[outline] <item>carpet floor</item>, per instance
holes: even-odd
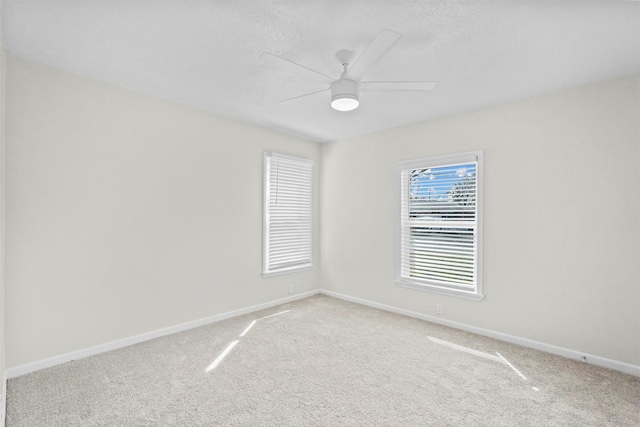
[[[301,300],[21,376],[8,381],[7,404],[7,427],[98,426],[542,426],[640,426],[640,378],[412,318],[402,316],[321,295]]]

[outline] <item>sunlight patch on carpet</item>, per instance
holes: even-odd
[[[223,350],[223,351],[212,363],[206,370],[206,372],[208,372],[216,368],[228,354],[235,346],[239,341],[237,340],[232,342]]]

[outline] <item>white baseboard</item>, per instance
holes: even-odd
[[[4,377],[9,379],[17,377],[72,361],[77,360],[102,353],[147,341],[156,338],[180,332],[224,320],[246,314],[258,311],[278,305],[306,298],[319,293],[319,291],[315,290],[252,306],[215,315],[205,318],[180,324],[175,326],[153,331],[127,338],[79,350],[39,361],[21,365],[7,369],[5,373]]]
[[[320,290],[320,293],[337,298],[383,310],[420,319],[485,336],[518,345],[561,356],[566,358],[591,364],[597,366],[607,368],[638,377],[640,377],[640,366],[625,363],[564,348],[515,336],[456,322],[441,318],[407,310],[384,304],[379,303],[326,290]]]
[[[22,365],[8,369],[3,375],[3,409],[6,396],[6,380],[61,364],[147,341],[156,338],[180,332],[246,314],[258,311],[278,305],[306,298],[320,293],[340,299],[375,308],[447,326],[549,353],[640,377],[640,366],[633,365],[556,346],[498,332],[469,325],[392,306],[326,290],[314,290],[261,304],[224,313],[123,339],[68,353],[43,360]]]

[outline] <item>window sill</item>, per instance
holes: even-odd
[[[401,287],[435,293],[445,295],[466,299],[474,300],[479,301],[484,299],[484,295],[480,293],[476,293],[463,291],[444,288],[438,286],[425,284],[420,284],[399,279],[394,283]]]
[[[262,275],[263,278],[267,278],[277,276],[296,273],[311,270],[314,266],[311,264],[304,264],[306,265],[299,266],[268,272],[263,272]]]

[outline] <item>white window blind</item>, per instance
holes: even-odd
[[[481,193],[482,151],[470,153],[404,162],[400,164],[401,195],[400,224],[399,284],[478,299],[482,297],[480,268],[481,230]]]
[[[291,272],[312,267],[312,175],[313,161],[271,152],[264,152],[264,221],[263,276],[267,276]]]

